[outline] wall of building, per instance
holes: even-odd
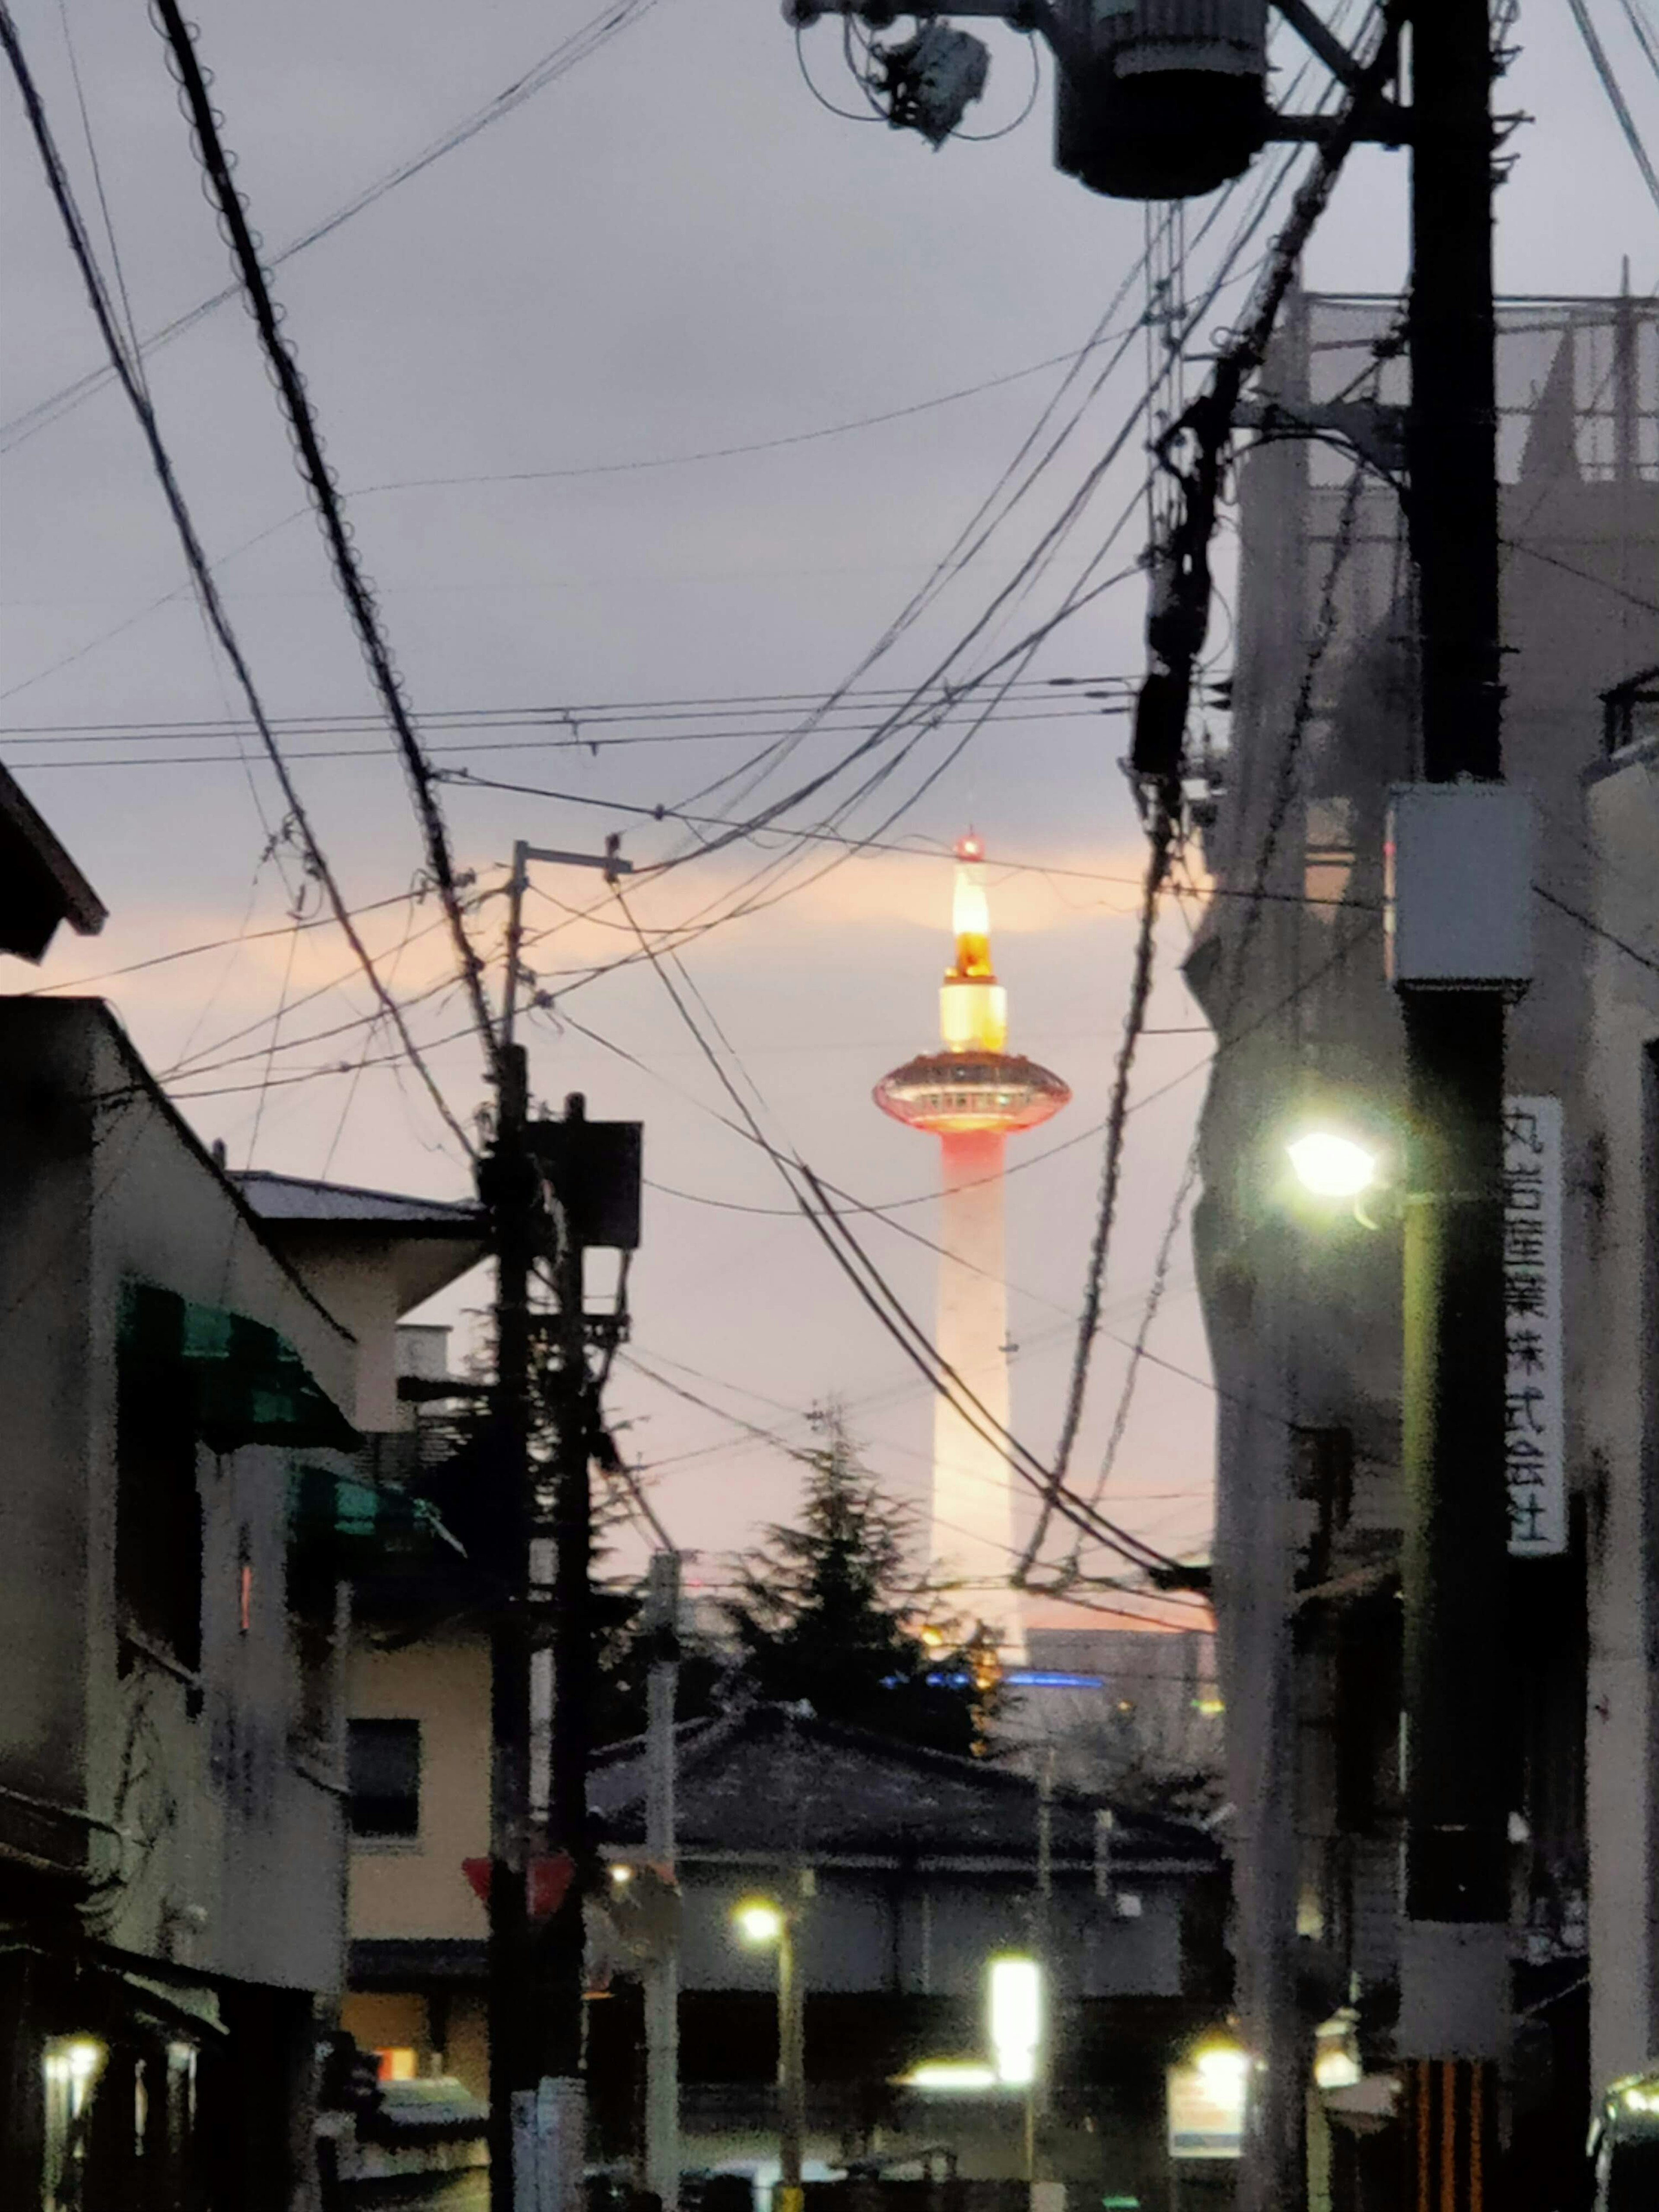
[[[1591,968],[1592,1024],[1586,1087],[1599,1167],[1593,1261],[1583,1319],[1585,1434],[1593,1471],[1589,1518],[1590,1632],[1588,1744],[1592,2075],[1597,2089],[1648,2063],[1659,2047],[1659,970],[1622,948],[1659,948],[1655,894],[1659,883],[1659,743],[1651,740],[1594,771],[1584,799],[1598,866],[1597,919],[1604,931]]]
[[[352,1938],[484,1938],[487,1915],[462,1871],[465,1858],[488,1856],[490,1751],[489,1645],[483,1635],[434,1636],[399,1648],[380,1648],[371,1627],[356,1632],[349,1662],[346,1710],[353,1718],[416,1719],[421,1725],[420,1833],[409,1842],[354,1839],[350,1853],[348,1919]]]
[[[280,1263],[204,1153],[156,1098],[104,1009],[94,1001],[0,1001],[0,1112],[6,1124],[0,1149],[0,1435],[6,1437],[7,1480],[0,1486],[0,1613],[9,1630],[8,1695],[0,1707],[0,1839],[49,1863],[74,1864],[93,1844],[97,1931],[109,1942],[183,1967],[306,1990],[334,1987],[338,1977],[343,1842],[337,1745],[294,1756],[296,1686],[283,1585],[289,1485],[287,1455],[261,1449],[198,1456],[204,1533],[201,1662],[194,1681],[124,1633],[116,1603],[116,1350],[124,1283],[135,1279],[256,1320],[283,1335],[336,1404],[352,1401],[356,1352],[351,1338]],[[4,1791],[21,1791],[66,1808],[63,1820],[35,1813]],[[242,1625],[242,1566],[252,1568],[252,1606]]]
[[[1386,2065],[1399,1930],[1397,1613],[1389,1594],[1405,1514],[1399,1479],[1400,1255],[1397,1218],[1385,1195],[1367,1219],[1310,1208],[1296,1196],[1283,1146],[1298,1121],[1321,1111],[1358,1117],[1385,1146],[1401,1124],[1403,1063],[1399,1020],[1382,956],[1383,834],[1389,786],[1416,773],[1412,569],[1397,497],[1371,477],[1350,486],[1348,457],[1302,442],[1259,446],[1243,463],[1235,713],[1205,854],[1226,889],[1270,894],[1213,901],[1186,972],[1222,1044],[1205,1104],[1194,1243],[1218,1395],[1215,1579],[1234,1827],[1241,1995],[1248,2040],[1269,2059],[1246,2202],[1275,2212],[1299,2191],[1303,2088],[1315,2005],[1358,1970],[1368,2063]],[[1652,406],[1659,327],[1651,303],[1577,302],[1504,310],[1499,347],[1506,771],[1538,797],[1540,882],[1583,915],[1594,897],[1595,858],[1580,811],[1578,776],[1601,750],[1599,693],[1659,655],[1659,620],[1638,578],[1659,573],[1659,431]],[[1570,1978],[1583,1888],[1582,1725],[1571,1672],[1583,1553],[1515,1564],[1516,1608],[1535,1628],[1517,1646],[1514,1729],[1525,1840],[1516,1845],[1517,1954]],[[1567,1097],[1567,1206],[1564,1229],[1570,1380],[1567,1460],[1581,1499],[1592,1487],[1581,1316],[1591,1294],[1591,1135],[1573,1084],[1589,1043],[1593,931],[1540,901],[1535,910],[1537,981],[1510,1020],[1510,1087]],[[1364,380],[1386,306],[1316,298],[1292,305],[1266,385],[1292,407]],[[1382,398],[1407,398],[1406,362],[1382,370]],[[1364,1714],[1379,1692],[1395,1705],[1374,1731]]]
[[[295,1267],[320,1302],[350,1330],[359,1346],[352,1403],[344,1409],[356,1427],[367,1433],[386,1434],[405,1426],[404,1412],[398,1399],[396,1350],[399,1311],[397,1280],[382,1247],[367,1241],[361,1231],[343,1231],[336,1238],[308,1224],[302,1241],[293,1238]]]

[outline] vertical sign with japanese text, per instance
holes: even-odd
[[[1505,1100],[1504,1252],[1507,1354],[1505,1408],[1505,1462],[1510,1554],[1521,1557],[1550,1556],[1566,1550],[1567,1526],[1563,1418],[1561,1236],[1562,1193],[1562,1111],[1559,1099],[1550,1097],[1510,1097]]]

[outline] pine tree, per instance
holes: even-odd
[[[926,1600],[908,1567],[912,1516],[884,1496],[860,1464],[840,1410],[832,1408],[817,1417],[822,1443],[809,1455],[811,1470],[799,1524],[770,1528],[766,1543],[744,1563],[739,1595],[725,1607],[743,1656],[743,1679],[754,1692],[769,1700],[805,1702],[817,1716],[943,1750],[965,1753],[977,1749],[990,1694],[983,1669],[953,1636],[918,1619]]]

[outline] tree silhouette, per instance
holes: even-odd
[[[741,1680],[754,1693],[769,1700],[806,1703],[817,1716],[934,1748],[963,1753],[977,1750],[994,1690],[985,1656],[961,1641],[954,1622],[936,1620],[936,1608],[909,1565],[913,1516],[885,1496],[861,1465],[840,1409],[832,1407],[814,1416],[821,1442],[807,1456],[811,1470],[799,1525],[773,1525],[763,1545],[744,1563],[738,1595],[724,1607],[742,1656]]]

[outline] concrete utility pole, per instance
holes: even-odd
[[[780,2117],[780,2192],[777,2212],[801,2212],[803,2156],[805,2127],[805,2002],[796,1941],[804,1886],[798,1875],[794,1894],[785,1909],[777,1947]]]
[[[1401,975],[1410,1121],[1404,1249],[1403,1470],[1408,1500],[1404,1571],[1407,1831],[1399,2050],[1407,2063],[1407,2205],[1418,2212],[1483,2212],[1498,2154],[1496,2091],[1509,2021],[1504,1629],[1507,1534],[1504,1448],[1505,1396],[1502,1193],[1504,992],[1471,976],[1427,988]],[[1413,117],[1409,524],[1420,603],[1422,776],[1428,786],[1499,782],[1501,716],[1492,213],[1491,31],[1487,0],[1419,0],[1411,8]]]
[[[645,1627],[653,1648],[647,1688],[647,1773],[646,1857],[671,1887],[676,1874],[676,1767],[674,1728],[678,1674],[679,1554],[668,1550],[651,1557]],[[644,1992],[646,2053],[646,2187],[671,2211],[678,2201],[680,2181],[678,1941],[672,1929],[646,1963]]]
[[[583,1274],[584,1234],[573,1195],[582,1173],[583,1100],[570,1098],[557,1146],[530,1125],[526,1054],[514,1039],[525,892],[531,859],[627,872],[612,848],[604,857],[540,851],[520,842],[514,846],[501,1030],[501,1070],[495,1139],[480,1168],[480,1192],[489,1212],[496,1264],[496,1376],[492,1405],[489,1476],[495,1564],[506,1586],[491,1630],[491,1840],[488,1887],[491,2212],[580,2212],[586,2125],[581,2069],[584,1951],[580,1872],[586,1863],[586,1716],[591,1667],[589,1421]],[[553,1535],[556,1567],[550,1630],[531,1549],[538,1528],[532,1462],[532,1270],[556,1225],[558,1312]],[[554,1663],[546,1858],[531,1803],[532,1679],[535,1656],[550,1638]],[[532,1863],[540,1858],[546,1875],[543,1921],[531,1918]],[[558,1162],[550,1174],[539,1156],[552,1149]],[[543,1201],[550,1187],[556,1222]]]

